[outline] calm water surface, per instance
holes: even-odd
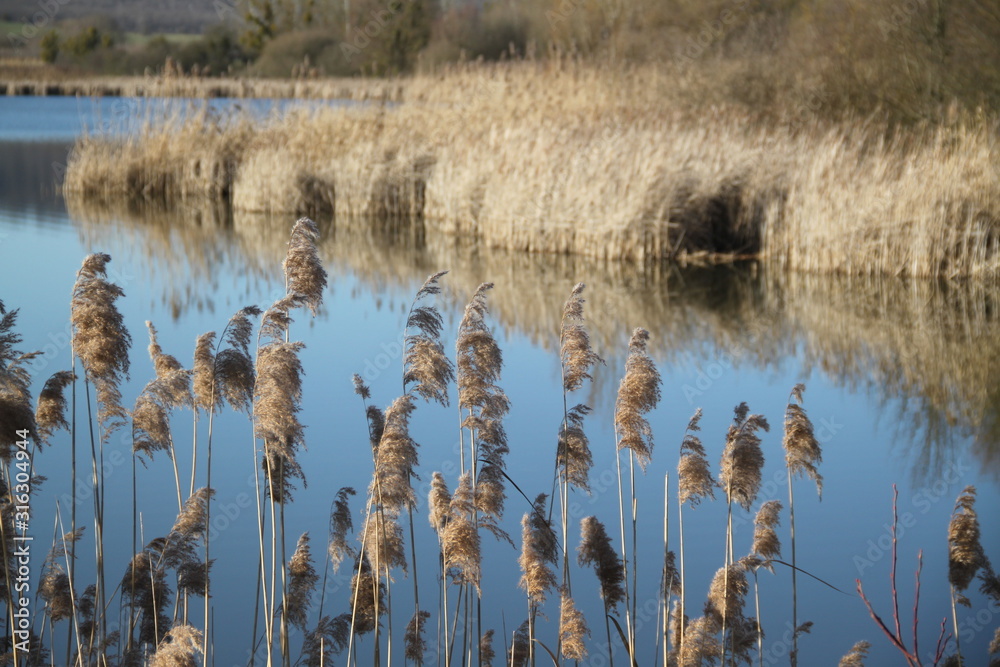
[[[893,484],[898,487],[900,612],[909,620],[918,550],[924,552],[919,627],[922,655],[935,645],[941,620],[950,614],[946,532],[954,501],[965,485],[976,485],[984,546],[995,561],[1000,558],[1000,383],[1000,292],[982,285],[784,275],[761,265],[692,268],[623,266],[576,259],[517,255],[464,245],[413,228],[387,231],[371,223],[321,221],[320,252],[331,278],[319,315],[297,314],[291,337],[305,342],[303,411],[308,449],[299,456],[308,482],[287,508],[288,548],[309,531],[321,571],[330,504],[338,488],[352,485],[363,495],[371,475],[371,458],[362,404],[350,383],[354,372],[366,378],[377,404],[386,407],[401,391],[401,333],[411,298],[429,273],[449,268],[440,300],[449,350],[465,303],[480,282],[492,280],[491,323],[504,351],[503,387],[510,398],[508,472],[529,497],[549,490],[562,404],[557,348],[561,307],[575,282],[586,281],[589,326],[594,346],[607,362],[574,400],[595,407],[586,427],[594,457],[590,495],[572,495],[570,550],[578,544],[578,519],[594,513],[617,535],[617,492],[611,415],[631,329],[646,326],[664,382],[662,401],[652,416],[656,445],[651,466],[638,478],[640,665],[652,665],[666,472],[669,479],[671,549],[677,545],[675,476],[678,446],[694,409],[703,408],[702,437],[715,471],[733,409],[742,400],[773,424],[762,442],[766,459],[761,500],[787,498],[780,430],[789,390],[806,382],[805,404],[823,446],[823,500],[809,481],[796,482],[799,565],[844,592],[799,578],[799,619],[815,622],[800,642],[801,664],[834,664],[858,639],[873,642],[871,664],[903,664],[854,593],[858,577],[883,617],[890,618],[889,555]],[[0,299],[18,314],[21,349],[43,352],[32,371],[36,393],[52,372],[69,367],[69,299],[76,271],[87,252],[109,252],[111,277],[127,292],[119,304],[134,340],[127,406],[154,374],[146,353],[146,319],[156,324],[164,349],[188,364],[199,333],[222,329],[233,312],[247,304],[269,305],[285,291],[280,266],[293,217],[265,218],[205,210],[96,209],[63,200],[55,190],[71,139],[82,130],[131,131],[146,113],[130,100],[0,99]],[[253,481],[257,467],[247,417],[226,412],[216,420],[213,521],[215,665],[244,665],[249,651],[257,551]],[[457,485],[457,410],[420,403],[411,426],[421,454],[416,535],[422,606],[434,609],[437,542],[422,510],[432,471],[443,471],[452,490]],[[131,440],[127,427],[114,435],[106,453],[108,580],[117,583],[131,556]],[[689,615],[697,616],[712,575],[722,565],[726,509],[722,495],[685,514]],[[497,629],[497,646],[526,616],[515,549],[484,536],[484,626]],[[69,437],[61,432],[35,462],[47,480],[34,502],[32,529],[40,553],[52,536],[57,504],[65,522],[69,506]],[[162,454],[137,474],[144,540],[169,532],[177,510],[172,467]],[[787,664],[791,575],[781,567],[759,578],[766,664]],[[971,590],[972,609],[961,610],[963,651],[971,664],[983,664],[1000,611]],[[573,594],[592,626],[590,665],[605,665],[603,621],[593,572],[573,568]],[[191,474],[191,414],[179,411],[172,420],[182,479]],[[393,590],[395,649],[412,609],[412,585],[400,572]],[[328,575],[323,613],[346,612],[347,574]],[[503,527],[516,538],[527,502],[511,488]],[[549,603],[538,636],[554,647],[559,605]],[[736,554],[751,547],[750,516],[736,511]],[[80,554],[81,581],[93,569],[89,530]],[[787,510],[781,515],[785,559],[789,559]],[[205,485],[203,450],[196,469],[197,486]],[[351,507],[360,518],[364,501],[356,496]],[[32,566],[36,577],[45,554],[37,553]],[[80,507],[93,502],[85,484]],[[371,652],[371,638],[363,638],[359,650]]]

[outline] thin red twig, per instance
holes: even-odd
[[[941,624],[941,630],[937,642],[933,666],[936,667],[943,656],[951,637],[951,633],[946,634],[946,630],[947,618],[943,618]]]
[[[892,506],[893,520],[891,530],[891,570],[890,575],[892,595],[893,611],[893,617],[895,625],[896,637],[901,638],[901,626],[898,608],[898,598],[896,582],[897,556],[897,530],[898,518],[897,505],[898,491],[897,486],[893,483],[893,499]]]
[[[874,610],[870,602],[864,594],[860,579],[856,579],[857,587],[858,592],[865,604],[872,618],[889,639],[894,646],[906,657],[908,663],[911,665],[915,664],[913,656],[909,652],[898,637],[892,633],[888,627],[880,617]]]
[[[913,609],[913,653],[919,657],[918,640],[918,612],[920,593],[920,576],[922,568],[922,549],[918,551],[918,561],[915,578],[915,595]]]

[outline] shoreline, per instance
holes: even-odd
[[[402,99],[405,84],[401,80],[352,78],[306,79],[263,79],[247,78],[171,76],[127,77],[72,77],[63,79],[6,77],[0,71],[0,96],[39,96],[132,97],[279,99],[340,99],[357,101],[396,102]]]

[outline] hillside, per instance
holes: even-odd
[[[146,33],[200,33],[205,27],[225,21],[233,21],[237,16],[235,11],[217,11],[216,7],[230,7],[237,3],[223,0],[217,3],[201,0],[159,0],[155,3],[146,0],[53,0],[0,0],[0,20],[15,23],[34,21],[39,27],[44,16],[46,28],[56,22],[98,15],[110,17],[122,30]]]

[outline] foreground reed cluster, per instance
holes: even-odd
[[[692,114],[676,99],[683,74],[642,67],[620,73],[583,65],[518,63],[498,66],[471,66],[405,81],[401,105],[302,109],[266,122],[186,116],[147,123],[142,131],[127,137],[91,136],[80,139],[69,161],[64,187],[71,200],[90,202],[122,199],[189,206],[207,198],[242,211],[306,214],[316,217],[423,225],[429,233],[473,236],[492,247],[645,261],[672,258],[763,256],[798,270],[929,276],[1000,275],[1000,189],[997,185],[997,126],[988,117],[956,118],[952,124],[891,128],[873,118],[829,123],[798,112],[783,118],[752,118],[739,109],[715,108],[708,114]]]
[[[283,266],[285,293],[266,309],[248,306],[235,313],[222,330],[197,337],[190,370],[161,346],[155,325],[147,323],[153,375],[130,410],[123,405],[121,386],[129,378],[131,337],[116,304],[125,292],[107,278],[108,254],[87,256],[72,292],[70,319],[73,325],[71,368],[51,375],[32,408],[30,354],[18,352],[17,313],[0,306],[0,415],[4,494],[13,497],[42,483],[26,450],[45,458],[66,429],[75,486],[79,452],[94,488],[92,513],[73,505],[70,517],[55,516],[56,533],[38,583],[45,612],[21,629],[14,588],[20,500],[0,506],[0,540],[7,577],[2,592],[11,638],[23,629],[25,642],[8,641],[3,659],[14,665],[207,665],[234,647],[215,647],[212,638],[229,605],[246,605],[253,589],[254,618],[248,644],[249,665],[411,664],[524,666],[541,662],[607,664],[711,665],[764,664],[764,626],[792,619],[791,666],[815,621],[798,619],[797,575],[810,569],[797,561],[794,480],[806,478],[822,493],[822,450],[805,407],[805,386],[793,387],[784,413],[782,442],[788,479],[789,562],[782,558],[784,503],[760,498],[767,418],[741,402],[726,433],[714,437],[720,456],[716,474],[701,435],[701,409],[692,416],[676,450],[676,511],[668,472],[664,479],[662,555],[654,565],[639,560],[640,537],[659,525],[658,508],[641,507],[635,481],[654,467],[654,418],[663,383],[650,349],[656,333],[638,327],[631,334],[614,408],[614,442],[594,445],[585,432],[590,406],[574,401],[604,362],[589,337],[583,283],[569,290],[558,331],[563,407],[551,430],[552,488],[523,489],[505,463],[509,452],[505,423],[512,404],[502,386],[504,357],[490,323],[491,282],[473,292],[458,325],[453,356],[444,343],[445,322],[436,304],[446,272],[432,273],[417,291],[406,317],[397,397],[385,410],[371,403],[372,390],[359,375],[353,379],[373,465],[368,487],[342,487],[331,495],[328,541],[321,547],[310,533],[286,535],[286,516],[309,477],[299,458],[306,442],[303,407],[304,344],[293,339],[296,318],[320,311],[329,278],[317,252],[319,227],[304,217],[293,225]],[[217,414],[230,407],[250,422],[246,467],[255,471],[256,579],[242,591],[214,591],[211,530],[213,450]],[[981,544],[974,489],[968,488],[956,502],[948,535],[952,628],[942,627],[932,664],[962,664],[958,611],[977,577],[982,595],[1000,604],[1000,582]],[[132,449],[132,554],[105,554],[104,458],[112,435],[130,425]],[[425,504],[415,487],[421,450],[410,424],[427,403],[447,407],[457,396],[459,459],[455,474],[433,471]],[[684,525],[698,505],[717,499],[726,503],[725,550],[703,601],[689,588]],[[497,627],[484,563],[494,541],[517,547],[525,605]],[[172,461],[178,518],[162,532],[141,521],[137,490],[140,471],[161,455]],[[589,493],[594,446],[608,447],[616,455],[618,517],[589,516],[570,526],[572,497]],[[874,622],[911,665],[926,664],[902,636],[895,592],[896,539],[893,532],[892,566],[894,628],[879,616],[857,584]],[[792,595],[785,609],[762,609],[759,591],[770,584],[765,574],[790,577]],[[437,553],[417,553],[416,525],[423,510],[436,538]],[[94,582],[79,582],[81,543],[93,539]],[[656,589],[657,619],[651,631],[641,617],[638,599]],[[350,584],[339,598],[327,599],[326,579],[343,570]],[[182,480],[175,453],[191,444],[191,478]],[[870,645],[859,641],[840,664],[861,665]],[[193,420],[190,440],[174,423],[188,409]],[[520,536],[510,534],[507,512],[520,513]],[[604,618],[583,613],[599,597]],[[676,516],[679,540],[673,546],[668,522]],[[752,519],[752,531],[740,531],[734,517]],[[1000,630],[989,649],[1000,654]]]

